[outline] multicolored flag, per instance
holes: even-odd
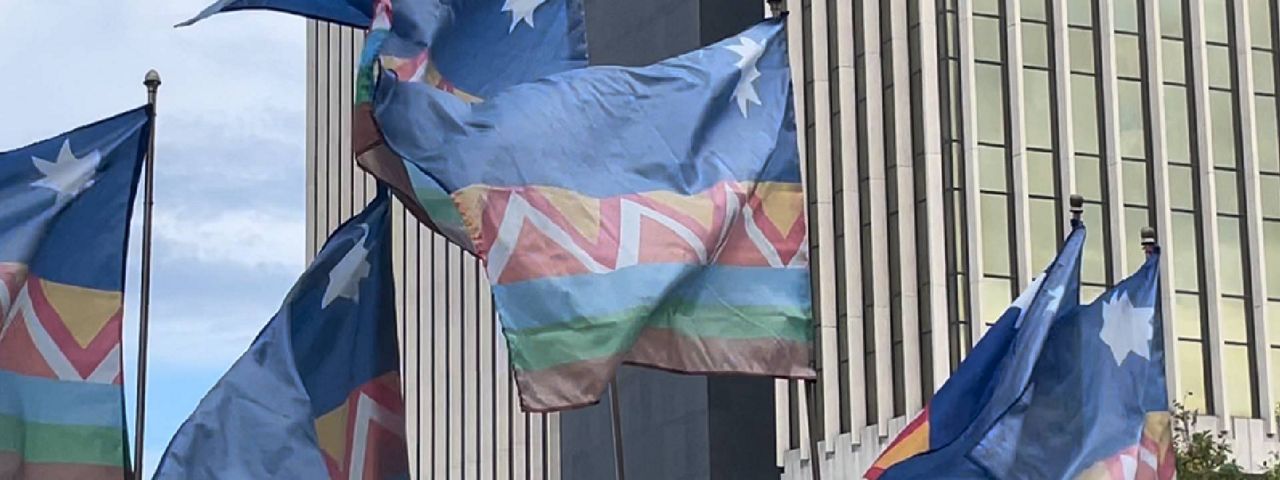
[[[128,468],[122,381],[121,329],[128,224],[151,128],[150,110],[145,106],[20,149],[0,153],[0,283],[0,479],[123,479]]]
[[[1057,317],[1064,312],[1072,311],[1078,306],[1080,257],[1086,233],[1083,224],[1077,223],[1055,260],[1028,287],[1000,317],[933,397],[928,405],[886,448],[865,475],[867,479],[916,478],[987,478],[984,472],[961,459],[968,452],[963,445],[978,432],[986,431],[982,423],[996,413],[1003,413],[1029,383],[1031,371]]]
[[[365,210],[336,230],[285,300],[278,314],[272,319],[245,353],[210,391],[171,440],[154,479],[294,478],[303,479],[408,479],[408,462],[404,431],[404,407],[400,384],[392,271],[390,266],[389,197],[383,190]]]
[[[552,411],[596,402],[620,362],[690,373],[732,373],[811,379],[811,315],[804,192],[801,185],[784,23],[773,18],[715,45],[644,68],[588,67],[513,86],[480,104],[421,83],[398,81],[395,71],[385,71],[375,95],[375,114],[388,147],[398,155],[371,160],[391,163],[368,168],[403,191],[418,191],[428,183],[449,194],[474,251],[486,262],[525,410]],[[409,172],[403,176],[386,174],[396,168]]]
[[[393,178],[392,189],[420,221],[467,249],[474,250],[458,212],[447,192],[427,178],[415,177],[411,182],[408,171],[385,146],[369,107],[376,66],[396,72],[397,80],[431,86],[469,103],[479,102],[510,86],[535,80],[565,70],[587,66],[584,11],[581,0],[219,0],[186,25],[219,12],[248,9],[265,9],[282,11],[368,30],[355,95],[358,103],[353,120],[353,149],[366,169],[374,168],[379,178]]]
[[[1159,252],[1148,255],[1147,261],[1137,272],[1091,303],[1058,320],[1050,333],[1029,385],[1017,402],[976,444],[968,458],[996,478],[1072,478],[1090,480],[1173,479],[1176,465],[1172,442],[1172,427],[1166,383],[1163,330],[1158,313]]]

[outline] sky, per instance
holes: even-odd
[[[275,311],[303,268],[305,257],[305,20],[271,12],[241,12],[217,16],[190,27],[174,29],[173,25],[196,14],[213,0],[60,0],[56,1],[0,1],[0,151],[21,147],[146,103],[143,75],[153,67],[163,76],[158,101],[151,320],[144,471],[148,478],[173,433],[212,385],[240,355]],[[135,209],[126,292],[125,352],[128,413],[132,425],[136,366],[141,207]]]

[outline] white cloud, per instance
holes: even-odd
[[[304,192],[305,93],[305,20],[275,12],[239,12],[212,18],[191,27],[176,29],[172,26],[196,14],[214,0],[79,0],[33,1],[0,0],[0,65],[20,67],[6,70],[0,95],[0,151],[12,149],[140,105],[146,100],[141,80],[148,69],[158,69],[163,79],[158,106],[155,247],[151,303],[149,412],[144,471],[152,471],[164,445],[198,398],[240,355],[273,314],[303,268],[305,243]],[[136,210],[127,277],[125,334],[126,378],[132,384],[136,352],[141,208]]]
[[[266,267],[296,271],[301,269],[304,259],[305,233],[305,220],[297,215],[281,215],[259,210],[230,210],[204,215],[175,212],[161,212],[156,215],[154,226],[158,251],[162,248],[168,261],[195,260],[216,268],[257,268]]]
[[[168,318],[153,325],[152,335],[156,338],[165,338],[164,342],[155,342],[150,347],[150,358],[158,364],[163,364],[170,368],[193,367],[219,367],[223,369],[229,367],[228,360],[234,361],[243,354],[262,327],[266,325],[272,314],[268,312],[265,316],[247,315],[238,317],[228,316],[201,318]]]

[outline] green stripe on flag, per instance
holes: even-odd
[[[526,371],[538,370],[579,361],[607,357],[621,352],[634,343],[642,328],[663,328],[691,338],[713,338],[731,340],[773,339],[792,342],[807,343],[811,341],[812,325],[806,311],[794,308],[753,306],[736,307],[684,304],[659,307],[656,311],[651,307],[641,307],[606,316],[579,319],[546,327],[507,332],[506,337],[513,365],[518,369]]]
[[[6,451],[19,453],[28,463],[57,463],[123,466],[124,452],[124,433],[120,428],[71,425],[60,425],[25,422],[19,417],[0,415],[0,452]]]

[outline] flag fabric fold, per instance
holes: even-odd
[[[525,410],[547,412],[595,402],[619,363],[625,362],[688,373],[731,373],[810,379],[812,329],[804,195],[800,179],[784,23],[773,18],[712,46],[644,68],[594,67],[571,70],[507,88],[481,103],[469,103],[451,93],[419,82],[402,82],[394,69],[385,71],[374,96],[374,114],[392,156],[372,158],[370,171],[395,184],[385,173],[399,167],[413,191],[445,192],[472,249],[486,263]]]
[[[184,26],[221,12],[251,9],[280,11],[368,30],[358,70],[351,144],[362,165],[388,184],[419,221],[468,250],[474,250],[448,193],[433,183],[412,182],[405,167],[383,146],[381,133],[371,113],[370,103],[377,68],[396,72],[398,81],[428,85],[467,103],[477,103],[510,86],[531,81],[559,72],[587,66],[585,15],[582,0],[218,0]]]
[[[1027,288],[1000,317],[933,397],[928,405],[886,448],[865,475],[867,479],[930,478],[941,472],[947,472],[948,478],[987,478],[979,467],[963,460],[972,442],[1016,400],[1030,380],[1032,370],[1057,316],[1078,306],[1080,259],[1086,233],[1083,224],[1077,224],[1066,240],[1056,259]]]
[[[0,250],[0,479],[72,478],[76,479],[123,479],[128,469],[122,378],[121,336],[124,281],[129,219],[150,131],[150,112],[145,106],[20,149],[0,153]]]
[[[1009,411],[979,440],[969,458],[995,478],[1073,478],[1091,480],[1172,479],[1176,472],[1165,373],[1165,357],[1162,326],[1157,313],[1159,253],[1153,253],[1136,273],[1090,303],[1057,320],[1032,375],[1032,382]]]
[[[1006,313],[936,395],[928,408],[889,446],[865,476],[872,479],[921,478],[1058,478],[1124,480],[1175,478],[1175,462],[1165,374],[1164,332],[1158,314],[1158,275],[1160,255],[1157,248],[1138,271],[1087,305],[1078,305],[1078,257],[1084,229],[1080,228],[1068,240],[1054,267],[1029,289],[1036,298],[1019,318]],[[1077,257],[1069,271],[1077,289],[1068,288],[1057,313],[1035,307],[1042,297],[1057,297],[1049,289],[1065,255]],[[1038,347],[1023,342],[1040,338]],[[991,358],[998,350],[1003,358]]]
[[[389,229],[389,195],[383,190],[364,211],[337,229],[285,299],[280,310],[243,355],[205,397],[171,440],[154,478],[161,479],[277,478],[408,479],[408,462],[404,431],[404,407],[400,384]]]
[[[511,86],[533,81],[553,74],[587,66],[585,15],[581,0],[464,0],[420,2],[404,0],[376,0],[375,15],[366,41],[359,70],[356,95],[358,105],[353,122],[353,143],[360,165],[388,184],[418,220],[469,251],[475,251],[458,209],[443,186],[417,174],[386,148],[379,122],[401,123],[402,118],[375,119],[371,103],[378,70],[395,72],[387,77],[393,81],[431,89],[450,97],[451,103],[476,104]],[[424,120],[437,117],[431,112],[420,112]],[[440,125],[428,124],[420,127],[430,130]]]
[[[375,0],[217,0],[190,20],[182,22],[178,26],[188,26],[219,13],[246,10],[272,10],[357,28],[367,28],[370,24],[373,16],[372,5]]]

